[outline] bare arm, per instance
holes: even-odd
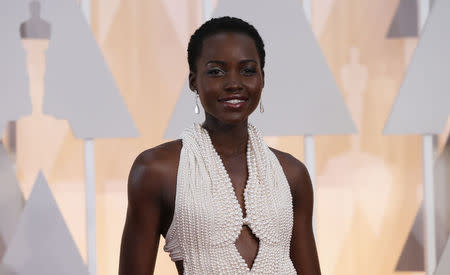
[[[131,169],[128,182],[128,206],[127,215],[122,238],[120,257],[119,275],[148,275],[153,274],[159,244],[161,223],[161,187],[158,168],[150,162],[143,152],[135,161]]]
[[[290,252],[291,259],[298,274],[305,275],[320,275],[321,273],[314,237],[312,226],[313,200],[313,192],[311,180],[308,172],[304,164],[291,155],[274,149],[272,149],[281,164],[290,186],[293,199],[294,220]]]
[[[297,160],[296,167],[292,169],[293,173],[292,180],[293,186],[292,190],[294,214],[294,223],[290,250],[293,263],[298,274],[307,275],[320,275],[321,273],[316,247],[312,226],[313,202],[313,190],[311,180],[308,172],[305,166]]]

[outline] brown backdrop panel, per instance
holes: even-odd
[[[390,0],[375,1],[365,0],[344,0],[331,2],[327,14],[320,10],[320,4],[316,4],[313,15],[325,18],[315,20],[324,26],[315,30],[330,67],[342,90],[347,103],[357,124],[360,132],[358,136],[342,137],[320,137],[317,142],[318,190],[316,199],[318,206],[318,245],[324,274],[338,275],[343,274],[353,275],[360,274],[372,275],[381,274],[394,274],[395,267],[419,207],[421,184],[420,139],[416,137],[388,137],[382,135],[382,130],[403,78],[411,53],[415,46],[416,40],[386,40],[385,35],[399,2]]]

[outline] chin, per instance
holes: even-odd
[[[232,114],[234,115],[224,116],[223,116],[219,119],[222,123],[230,125],[238,125],[248,121],[248,115],[238,114]]]
[[[211,122],[215,121],[226,125],[238,125],[247,122],[249,117],[251,113],[251,109],[245,109],[247,110],[238,111],[232,112],[234,111],[215,110],[215,112],[210,112],[206,111],[205,115],[207,120],[209,119],[212,120]]]

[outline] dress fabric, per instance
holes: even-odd
[[[249,137],[247,152],[248,178],[244,193],[246,218],[243,217],[243,212],[236,197],[232,184],[221,159],[213,147],[207,131],[198,124],[182,132],[182,146],[177,176],[176,199],[173,219],[166,236],[165,252],[169,252],[173,262],[183,260],[184,275],[199,274],[297,274],[290,258],[290,244],[293,222],[293,213],[292,198],[289,185],[278,160],[263,140],[258,130],[252,125],[248,126]],[[250,270],[234,244],[242,229],[243,225],[247,225],[259,241],[259,250]]]

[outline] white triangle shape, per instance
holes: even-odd
[[[438,134],[443,131],[450,113],[450,77],[447,75],[450,70],[450,37],[443,34],[450,30],[450,1],[444,0],[435,1],[435,2],[417,47],[409,68],[384,129],[384,134]]]
[[[11,270],[12,269],[5,264],[1,263],[0,264],[0,275],[17,275],[17,273]]]
[[[27,115],[31,113],[31,104],[29,96],[29,84],[26,65],[25,52],[21,40],[19,29],[22,22],[26,20],[28,15],[27,2],[24,0],[0,0],[0,35],[2,39],[0,46],[0,132],[1,136],[6,125],[7,121],[14,121],[18,119],[22,116]]]
[[[262,115],[257,111],[253,113],[250,119],[255,124],[268,136],[299,135],[318,135],[355,133],[356,129],[325,59],[306,19],[300,2],[296,0],[275,1],[271,0],[221,0],[214,13],[214,17],[227,15],[241,18],[254,25],[264,39],[266,51],[265,86],[262,97],[265,111]],[[164,137],[173,139],[186,127],[191,125],[194,107],[193,98],[189,100],[190,94],[186,89],[182,91]],[[291,119],[294,123],[279,123]],[[259,9],[255,13],[255,5]]]
[[[436,254],[437,258],[443,257],[445,241],[447,240],[449,232],[447,225],[450,221],[449,198],[449,192],[450,172],[448,169],[450,162],[450,147],[449,145],[435,161],[434,168],[434,189],[435,196],[434,201],[436,229],[435,233],[436,241]],[[423,220],[423,202],[422,202],[407,240],[402,250],[402,252],[398,261],[396,271],[424,271],[424,261]]]
[[[68,120],[76,138],[105,138],[134,137],[138,135],[137,129],[125,104],[93,35],[76,1],[72,0],[44,0],[42,7],[42,18],[51,23],[52,32],[47,57],[47,68],[45,79],[44,112],[57,118]]]
[[[189,88],[189,84],[187,80],[178,99],[167,128],[163,138],[170,139],[178,138],[184,128],[191,126],[194,123],[199,123],[203,122],[205,118],[204,111],[201,105],[200,100],[198,100],[198,104],[200,111],[199,115],[194,112],[195,108],[195,95]]]
[[[450,274],[450,235],[449,238],[447,241],[447,243],[443,253],[439,261],[437,268],[435,272],[435,275],[446,275]]]
[[[26,204],[15,234],[4,257],[3,262],[10,270],[20,275],[44,274],[49,275],[88,275],[87,269],[78,251],[75,243],[71,236],[63,217],[59,210],[56,202],[42,173],[40,173],[37,179],[30,196]]]
[[[387,36],[389,38],[394,38],[417,37],[418,35],[418,29],[419,25],[418,18],[418,5],[417,1],[405,0],[401,0],[395,14],[388,31]]]
[[[436,242],[436,255],[438,262],[445,250],[445,246],[450,233],[450,229],[448,225],[450,224],[450,153],[450,144],[449,142],[440,155],[435,159],[434,168],[434,188],[435,198],[434,196],[435,205],[434,203],[436,222],[436,232],[435,236]]]
[[[434,6],[435,0],[428,0],[429,2],[429,9],[431,10]]]
[[[424,260],[424,241],[423,218],[423,204],[421,204],[416,216],[412,227],[409,233],[397,263],[395,271],[425,271]]]
[[[0,263],[9,243],[13,237],[21,214],[24,206],[24,199],[16,178],[16,174],[6,151],[4,150],[3,145],[0,145],[0,222]]]

